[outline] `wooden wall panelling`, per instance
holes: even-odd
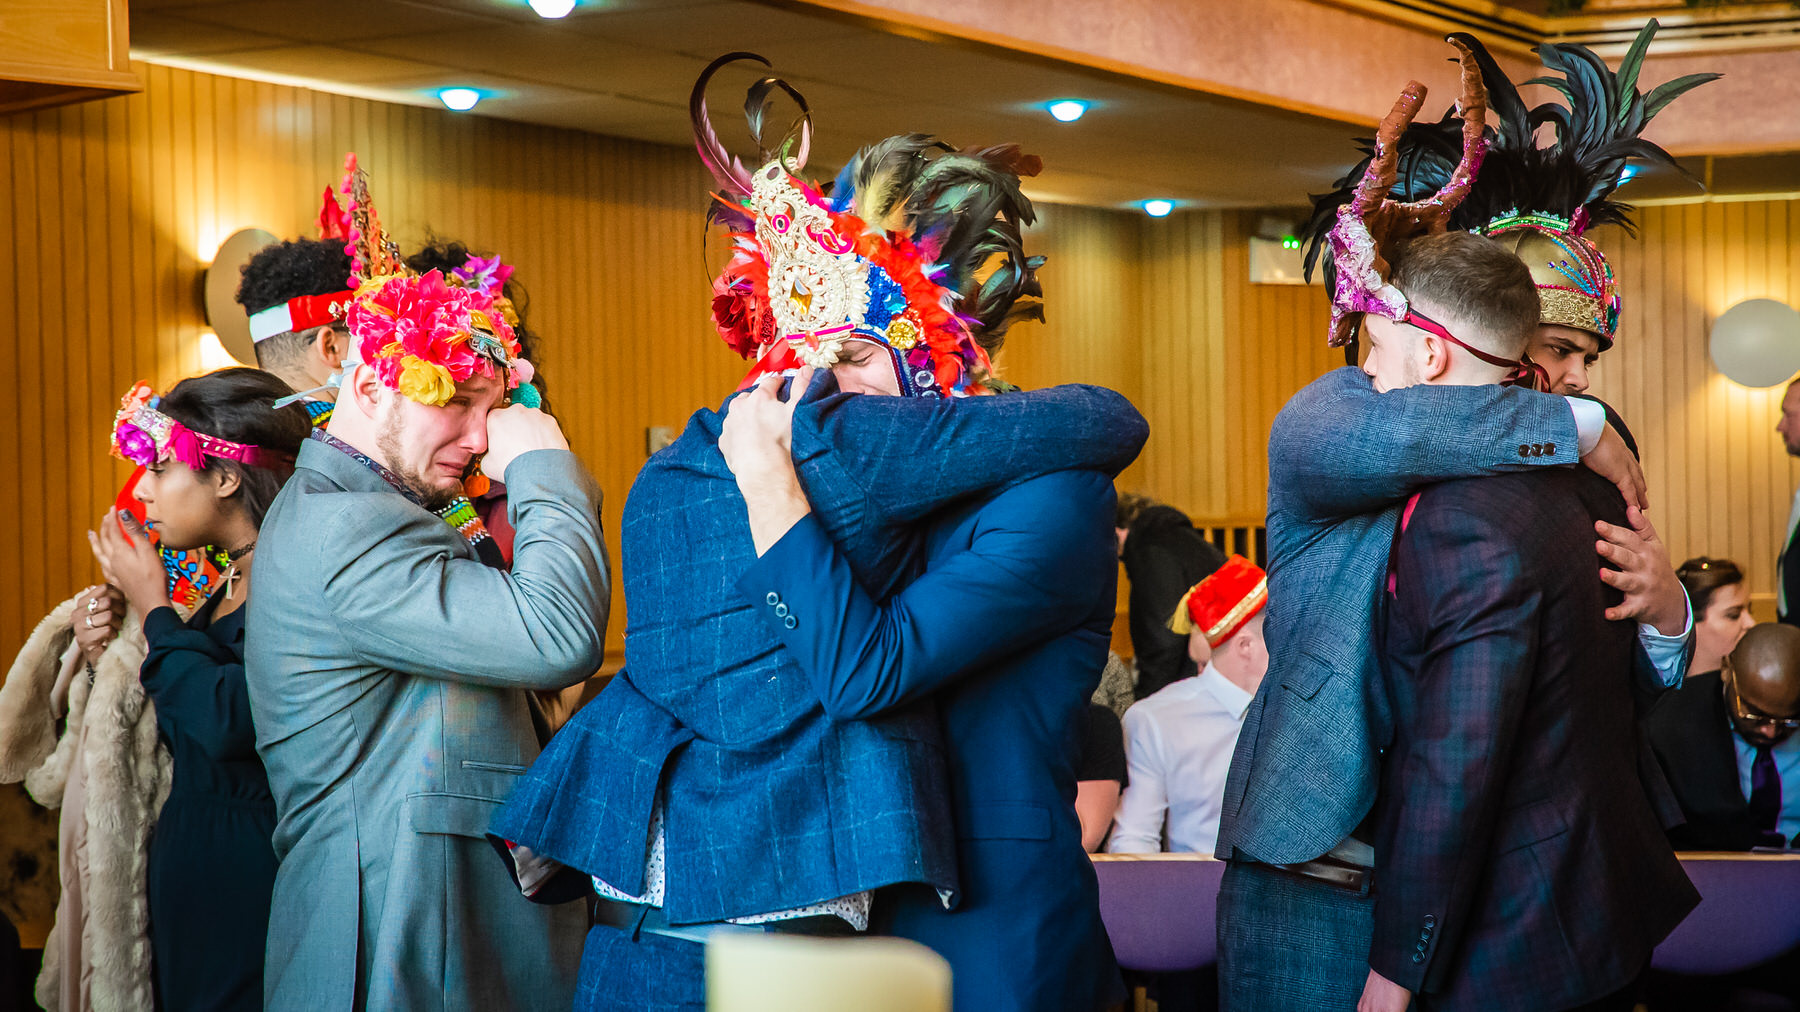
[[[1624,305],[1619,342],[1595,370],[1593,392],[1614,404],[1633,428],[1642,449],[1653,502],[1652,516],[1676,561],[1699,553],[1732,558],[1745,568],[1759,617],[1771,617],[1775,563],[1799,469],[1773,431],[1783,388],[1747,389],[1730,382],[1712,367],[1707,349],[1712,320],[1738,301],[1759,296],[1800,303],[1800,264],[1795,257],[1797,200],[1769,200],[1662,205],[1641,209],[1636,239],[1606,229],[1595,237],[1613,260],[1623,288]]]

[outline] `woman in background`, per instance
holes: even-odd
[[[1733,561],[1702,556],[1687,560],[1677,569],[1677,575],[1689,597],[1695,621],[1695,650],[1687,677],[1717,672],[1721,669],[1724,657],[1733,650],[1744,633],[1756,623],[1750,613],[1748,594],[1744,574]]]
[[[165,545],[179,550],[213,545],[225,558],[220,588],[184,622],[169,600],[163,560],[134,519],[113,509],[89,538],[108,584],[117,588],[141,621],[147,653],[139,678],[156,711],[157,729],[174,762],[171,790],[151,833],[147,881],[156,1002],[164,1010],[260,1010],[265,936],[276,861],[271,842],[276,813],[256,744],[243,668],[245,606],[258,529],[312,427],[302,406],[273,410],[273,401],[292,392],[280,379],[259,370],[234,367],[183,381],[159,399],[141,384],[127,398],[115,424],[114,450],[148,470],[134,492]]]

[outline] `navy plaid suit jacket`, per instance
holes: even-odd
[[[1602,998],[1624,987],[1647,966],[1652,950],[1699,900],[1662,832],[1672,799],[1650,753],[1633,705],[1635,626],[1602,616],[1620,596],[1599,579],[1597,566],[1571,565],[1594,550],[1593,517],[1624,523],[1620,497],[1606,482],[1581,469],[1448,482],[1425,490],[1393,550],[1394,592],[1383,627],[1395,738],[1384,763],[1377,819],[1372,969],[1425,997],[1422,1007],[1534,1011],[1567,1008]]]
[[[698,411],[679,440],[651,458],[631,490],[624,511],[622,567],[628,610],[625,669],[552,740],[502,810],[491,831],[635,895],[642,887],[648,820],[660,781],[666,792],[667,916],[682,924],[788,909],[904,881],[951,889],[956,884],[943,748],[935,713],[925,704],[871,720],[831,720],[807,679],[735,583],[756,558],[742,498],[717,446],[721,414]],[[824,373],[796,412],[792,453],[816,517],[868,592],[880,599],[917,573],[918,540],[908,526],[948,504],[1041,474],[1078,466],[1116,473],[1135,457],[1148,428],[1126,398],[1102,388],[1078,386],[953,401],[837,395]]]
[[[1249,708],[1227,780],[1217,854],[1276,863],[1299,863],[1322,855],[1350,834],[1370,811],[1376,793],[1379,751],[1390,740],[1391,724],[1373,640],[1378,597],[1400,508],[1407,496],[1430,482],[1578,462],[1578,436],[1571,411],[1562,398],[1507,386],[1417,386],[1377,394],[1362,371],[1345,367],[1328,372],[1292,397],[1271,426],[1268,506],[1269,598],[1264,629],[1270,657],[1268,672]]]

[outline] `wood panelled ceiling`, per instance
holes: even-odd
[[[414,105],[436,105],[435,90],[460,84],[490,93],[472,113],[671,144],[691,144],[686,109],[687,92],[706,61],[737,48],[762,53],[805,92],[815,111],[817,167],[834,167],[862,144],[896,132],[926,130],[963,145],[1016,141],[1044,157],[1046,168],[1030,189],[1039,200],[1120,207],[1153,197],[1171,197],[1195,206],[1291,206],[1327,186],[1354,157],[1348,140],[1358,128],[1234,100],[1126,80],[1044,60],[893,34],[868,26],[734,0],[584,0],[565,20],[543,21],[520,0],[132,0],[130,28],[134,58]],[[750,71],[721,74],[713,94],[720,132],[736,150],[751,153],[736,109]],[[1076,125],[1057,124],[1044,110],[1044,103],[1069,96],[1091,100],[1095,107]]]

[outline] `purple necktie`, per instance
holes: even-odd
[[[1769,746],[1757,746],[1751,772],[1751,789],[1748,805],[1754,828],[1768,833],[1775,831],[1782,805],[1782,788],[1772,751]]]

